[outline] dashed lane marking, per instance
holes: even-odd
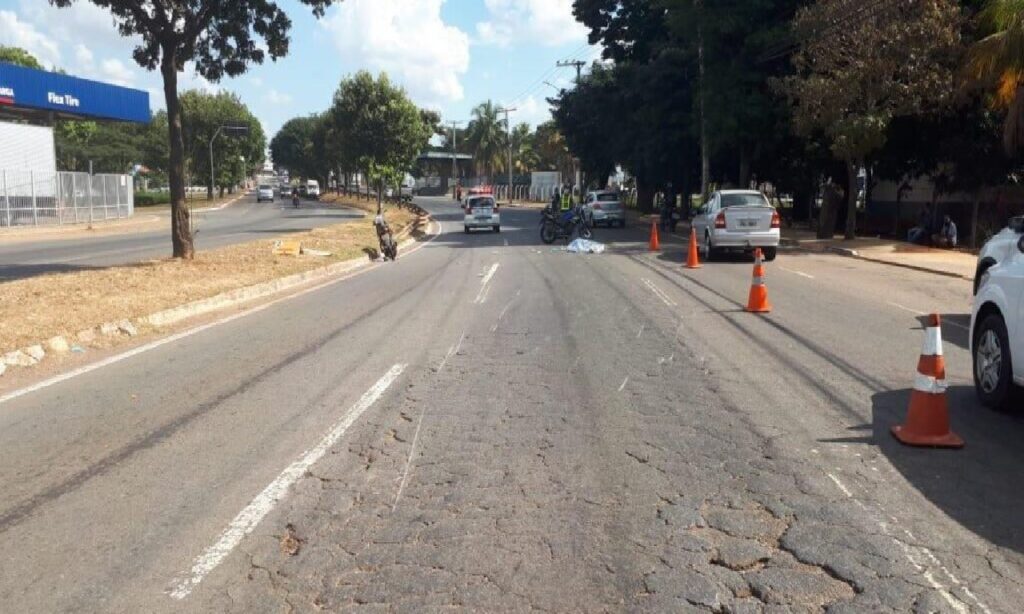
[[[673,307],[678,305],[668,297],[668,295],[649,279],[643,278],[642,281],[662,302],[666,304],[666,306]]]
[[[809,279],[815,279],[815,276],[808,274],[804,272],[792,269],[782,266],[778,266],[777,268],[790,273]]]
[[[904,311],[914,314],[918,316],[929,315],[929,312],[925,312],[902,305],[898,303],[886,301],[886,304]],[[969,331],[969,327],[949,320],[950,319],[944,319],[942,323],[944,325],[950,325],[965,330]]]
[[[286,497],[291,486],[301,478],[311,466],[321,459],[328,450],[333,447],[362,414],[373,405],[405,370],[406,364],[396,364],[362,395],[362,396],[328,432],[316,446],[305,452],[250,502],[231,522],[217,541],[195,560],[187,577],[175,583],[169,595],[177,601],[186,598],[203,579],[221,563],[282,499]]]
[[[484,275],[481,281],[481,287],[475,300],[474,299],[474,304],[481,304],[485,302],[490,287],[489,282],[492,280],[500,265],[499,263],[494,263]]]
[[[618,389],[618,393],[619,392],[623,391],[629,380],[629,377],[627,376],[622,383]]]

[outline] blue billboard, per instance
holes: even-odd
[[[149,92],[0,62],[0,109],[30,109],[50,111],[79,117],[145,123],[150,122]]]

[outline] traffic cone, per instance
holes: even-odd
[[[896,425],[891,428],[893,435],[903,444],[913,446],[953,448],[960,448],[964,446],[964,440],[950,430],[949,412],[946,393],[945,367],[941,331],[941,320],[939,315],[931,314],[926,328],[923,347],[919,361],[907,417],[904,425]]]
[[[769,302],[767,288],[765,284],[765,272],[762,257],[762,253],[760,248],[755,248],[755,263],[753,271],[753,278],[748,300],[747,312],[756,313],[771,313],[772,307]]]
[[[691,227],[688,255],[686,266],[687,269],[697,269],[702,267],[699,261],[696,232],[694,227]]]
[[[649,250],[653,252],[656,251],[660,251],[660,243],[658,230],[656,221],[652,221],[651,233],[650,238],[649,246]]]

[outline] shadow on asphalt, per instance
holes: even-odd
[[[997,546],[1024,553],[1024,523],[1020,514],[1024,508],[1024,491],[1021,478],[1024,459],[1024,412],[1000,413],[979,405],[972,386],[956,386],[949,389],[948,394],[953,430],[966,440],[966,448],[958,450],[914,448],[901,445],[890,433],[890,427],[905,420],[911,394],[909,389],[877,393],[872,398],[873,419],[871,435],[861,439],[862,443],[875,443],[897,471],[940,510],[969,530]]]
[[[47,264],[29,265],[16,264],[8,265],[0,265],[0,283],[39,276],[47,274],[76,272],[101,269],[106,267],[75,265],[56,263],[45,263]]]

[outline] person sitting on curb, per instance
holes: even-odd
[[[944,215],[943,224],[939,234],[933,235],[932,239],[932,243],[935,247],[946,248],[955,248],[957,245],[957,227],[949,215]]]

